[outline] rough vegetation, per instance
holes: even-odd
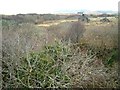
[[[92,20],[88,23],[82,23],[78,21],[64,22],[57,25],[52,25],[48,27],[35,25],[37,24],[19,22],[13,19],[7,20],[3,18],[2,21],[2,78],[2,88],[21,88],[19,87],[29,88],[73,88],[77,87],[82,88],[118,88],[118,75],[117,71],[118,67],[117,63],[118,51],[118,47],[117,42],[118,44],[117,36],[118,38],[117,27],[117,22],[116,18],[113,22],[104,23],[96,21],[92,21]]]

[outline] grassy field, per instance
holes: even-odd
[[[42,23],[44,24],[38,24],[38,26],[48,27],[51,26],[56,25],[66,22],[78,21],[76,20],[54,20],[52,21],[46,21]]]
[[[3,35],[2,46],[3,58],[2,63],[3,69],[2,73],[3,81],[3,88],[16,88],[20,87],[33,88],[59,88],[57,87],[64,88],[72,88],[76,87],[85,88],[117,88],[118,84],[117,62],[118,52],[118,26],[117,19],[113,17],[109,18],[111,22],[100,22],[100,18],[90,18],[90,23],[85,23],[79,22],[75,19],[76,20],[55,20],[45,21],[39,24],[22,23],[18,23],[13,20],[2,20],[2,37]]]

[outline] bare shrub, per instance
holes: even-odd
[[[39,40],[38,37],[39,39],[38,32],[35,30],[38,28],[36,28],[30,24],[17,24],[16,22],[12,21],[5,21],[3,22],[2,33],[2,51],[3,59],[2,57],[3,72],[2,70],[3,76],[3,87],[9,87],[10,85],[10,84],[15,88],[15,83],[14,82],[17,82],[15,78],[15,73],[16,73],[14,69],[16,69],[20,64],[21,59],[23,56],[27,56],[29,53],[30,52],[34,49],[35,52],[35,48],[39,49],[37,43],[38,45]],[[14,84],[11,84],[12,83],[14,83]]]
[[[71,42],[75,43],[79,43],[80,38],[82,37],[84,32],[85,32],[85,28],[83,24],[84,23],[82,23],[78,21],[79,22],[76,22],[72,23],[70,30],[66,33],[65,41],[66,40],[71,40]]]
[[[94,25],[93,23],[94,27],[90,25],[85,27],[87,27],[87,28],[84,34],[83,39],[83,44],[84,42],[87,43],[89,45],[90,45],[94,47],[101,47],[101,48],[105,46],[108,48],[112,48],[117,47],[118,43],[118,25],[113,23],[112,21],[111,23],[107,24],[108,23],[103,23],[100,25]]]
[[[78,52],[80,53],[77,52],[79,48],[75,49],[77,50],[72,51],[72,56],[69,61],[64,63],[62,67],[63,72],[65,72],[71,79],[71,83],[73,84],[71,84],[74,89],[75,87],[82,88],[117,88],[118,83],[117,78],[118,78],[117,67],[118,67],[117,65],[113,68],[109,69],[111,68],[106,68],[102,62],[101,60],[97,59],[95,54],[91,54],[91,51],[89,51],[86,53],[82,53],[82,51]],[[87,54],[88,53],[90,54]]]
[[[92,50],[93,53],[96,53],[96,56],[100,59],[102,59],[105,65],[108,66],[112,66],[114,63],[115,62],[117,61],[118,47],[118,31],[117,24],[113,24],[112,22],[109,24],[104,24],[106,23],[99,25],[97,25],[93,27],[94,26],[90,26],[86,27],[88,28],[84,34],[83,38],[81,40],[82,45],[86,46],[88,50],[89,49]]]
[[[60,40],[64,39],[64,38],[66,34],[66,32],[68,32],[71,26],[71,22],[63,22],[65,23],[61,23],[57,25],[53,25],[47,28],[46,33],[48,34],[45,36],[48,36],[48,40],[47,38],[48,43],[54,43],[52,42],[56,39]]]

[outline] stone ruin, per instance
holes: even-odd
[[[84,22],[88,22],[87,23],[91,20],[84,14],[82,13],[84,12],[78,12],[79,18],[78,16],[78,21]]]
[[[103,18],[99,21],[101,22],[110,22],[110,20],[106,17],[109,15],[106,14],[101,15],[105,18]]]
[[[100,22],[110,22],[110,20],[109,19],[105,17],[106,18],[101,19]]]

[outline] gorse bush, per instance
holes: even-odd
[[[43,49],[41,51],[37,52],[30,52],[25,55],[19,58],[20,61],[18,66],[17,64],[13,70],[12,79],[11,76],[10,67],[12,67],[13,66],[9,66],[9,63],[7,64],[3,62],[3,66],[4,64],[2,75],[3,73],[3,87],[6,88],[12,87],[19,88],[17,87],[36,88],[65,88],[75,87],[90,88],[101,88],[108,87],[106,88],[112,87],[116,88],[117,86],[117,75],[116,68],[112,68],[112,70],[104,66],[104,65],[101,61],[97,59],[95,54],[93,54],[89,51],[85,53],[82,52],[79,47],[73,48],[71,48],[75,46],[72,43],[64,44],[60,42],[55,42],[55,44],[49,45],[45,45]],[[115,57],[116,53],[110,54]],[[109,62],[110,63],[111,63],[110,59]]]
[[[104,63],[106,66],[111,66],[112,67],[115,63],[119,63],[117,62],[118,60],[118,49],[116,50],[117,49],[112,49],[110,53],[108,53],[110,54],[106,56]]]
[[[51,87],[70,87],[70,80],[69,76],[62,72],[61,67],[62,64],[67,60],[69,60],[68,53],[69,48],[64,47],[66,46],[61,45],[58,43],[54,44],[56,45],[50,46],[45,46],[43,50],[44,51],[36,52],[38,53],[32,52],[30,53],[25,56],[20,58],[20,62],[19,66],[16,66],[14,70],[14,78],[15,79],[7,81],[10,75],[9,70],[7,66],[8,65],[4,65],[3,69],[6,69],[3,72],[3,80],[4,80],[3,84],[4,86],[2,87],[6,87],[6,84],[10,84],[10,86],[7,86],[8,87],[12,86],[13,85],[15,87],[27,87],[31,88],[36,87],[40,87],[44,88]],[[9,82],[10,81],[12,82]]]

